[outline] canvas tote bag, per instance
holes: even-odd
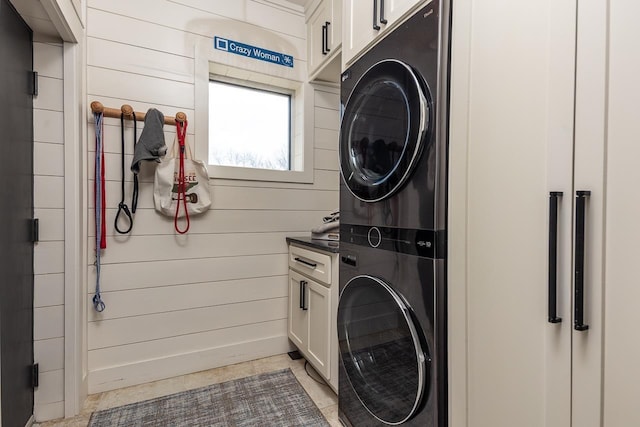
[[[154,202],[156,211],[168,216],[174,217],[176,229],[179,233],[187,233],[189,226],[189,215],[200,214],[207,211],[211,204],[211,200],[207,168],[203,161],[193,159],[192,151],[186,138],[187,121],[182,126],[176,121],[176,135],[173,145],[156,169],[154,181]],[[177,218],[186,218],[187,225],[184,230],[179,229]]]

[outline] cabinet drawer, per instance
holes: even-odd
[[[299,247],[290,244],[289,249],[289,267],[299,272],[315,279],[325,284],[330,285],[331,283],[331,259],[329,255],[324,254]]]

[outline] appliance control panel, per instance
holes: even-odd
[[[446,257],[446,233],[442,230],[407,229],[392,227],[355,225],[351,224],[341,224],[340,229],[340,240],[344,242],[374,248],[424,257],[442,259]]]

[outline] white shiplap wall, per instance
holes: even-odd
[[[36,390],[34,411],[37,422],[64,416],[64,210],[64,170],[63,95],[63,49],[61,44],[34,42],[34,68],[39,74],[39,94],[34,99],[34,203],[35,217],[40,219],[40,240],[34,247],[34,357],[40,368],[40,385]]]
[[[145,164],[141,173],[140,195],[133,232],[129,237],[115,234],[113,223],[120,197],[120,152],[119,119],[105,119],[105,136],[107,191],[107,248],[103,253],[102,286],[106,310],[99,315],[90,308],[88,331],[89,393],[93,393],[285,352],[289,349],[286,328],[287,306],[287,252],[286,235],[305,235],[328,212],[338,207],[337,131],[339,98],[336,89],[317,87],[314,94],[314,112],[308,123],[314,123],[314,184],[306,184],[218,180],[211,180],[212,208],[206,215],[192,218],[190,231],[185,237],[174,234],[172,218],[162,217],[153,210],[153,165]],[[89,0],[87,21],[88,101],[98,100],[113,108],[127,102],[140,112],[154,106],[170,116],[181,110],[188,114],[190,137],[194,140],[194,54],[196,44],[217,35],[254,43],[271,50],[293,54],[298,76],[306,76],[306,32],[304,15],[262,0],[222,1],[194,0],[113,0],[109,1]],[[232,66],[256,70],[253,60],[235,58]],[[128,167],[133,149],[129,121],[126,150]],[[90,290],[95,282],[95,267],[88,265]],[[255,41],[253,32],[269,34],[262,44]],[[265,72],[281,73],[277,65],[263,65]],[[127,173],[127,205],[131,198],[131,175]],[[173,140],[173,128],[164,127],[169,145]],[[93,230],[88,240],[91,252],[94,246]],[[88,164],[93,165],[93,151],[89,152]],[[90,128],[89,141],[94,137]],[[87,214],[92,218],[93,208]]]

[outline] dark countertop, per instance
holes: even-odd
[[[339,241],[320,240],[312,239],[309,237],[287,237],[286,239],[287,243],[295,243],[300,245],[327,252],[335,253],[339,253]]]

